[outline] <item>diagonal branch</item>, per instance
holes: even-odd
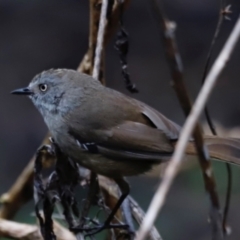
[[[218,57],[214,63],[199,94],[191,111],[191,112],[184,125],[172,159],[164,175],[163,180],[156,192],[147,213],[142,225],[138,233],[137,240],[143,240],[147,235],[156,218],[158,213],[162,207],[169,189],[178,170],[186,148],[189,138],[200,115],[203,110],[208,99],[220,74],[228,61],[240,35],[240,18],[239,18],[231,34]],[[205,174],[211,176],[212,174],[211,169],[206,169]]]
[[[2,219],[0,219],[0,238],[3,237],[14,239],[23,240],[43,240],[41,234],[37,225],[24,224]],[[58,223],[58,222],[54,221],[54,230],[56,234],[57,238],[57,240],[74,240],[76,239],[74,235],[67,229]]]
[[[3,194],[0,198],[0,201],[2,205],[0,209],[0,218],[9,219],[11,219],[22,205],[24,204],[32,198],[33,192],[32,185],[33,187],[33,174],[34,176],[33,170],[35,158],[34,155],[28,164],[21,173],[7,193]],[[42,163],[46,167],[53,164],[53,160],[51,159],[44,159],[46,160]],[[43,139],[42,145],[49,144],[49,136],[47,133],[47,135],[44,140]]]

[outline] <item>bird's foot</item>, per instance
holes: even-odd
[[[130,227],[126,224],[107,224],[103,223],[105,224],[99,224],[95,226],[91,227],[88,227],[76,226],[72,228],[71,227],[71,231],[75,232],[75,233],[84,231],[86,232],[85,237],[92,236],[106,229],[112,229],[119,228],[128,230],[129,228]]]

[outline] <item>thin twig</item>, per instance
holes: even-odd
[[[136,84],[132,83],[128,69],[128,65],[127,58],[129,46],[129,40],[128,33],[125,28],[123,24],[123,18],[124,2],[120,0],[117,0],[119,7],[121,11],[119,22],[120,28],[117,34],[117,38],[114,46],[118,53],[120,61],[122,73],[122,75],[124,79],[125,85],[127,89],[128,90],[132,93],[137,93],[139,92],[136,86]]]
[[[211,58],[214,47],[215,44],[218,38],[224,18],[228,17],[227,16],[231,11],[229,10],[230,6],[230,5],[226,7],[226,4],[224,0],[221,0],[220,6],[219,17],[216,29],[212,40],[209,52],[207,56],[206,64],[205,65],[203,74],[202,79],[202,83],[204,83],[205,79],[209,69]],[[208,124],[213,135],[217,135],[217,133],[214,125],[212,121],[208,110],[206,106],[205,108],[205,113]]]
[[[234,48],[240,35],[240,18],[239,18],[232,32],[218,57],[214,63],[198,96],[192,109],[190,114],[185,123],[181,132],[180,137],[171,161],[165,172],[162,182],[156,192],[153,198],[142,225],[139,231],[137,236],[137,240],[142,240],[146,237],[158,214],[164,203],[166,196],[180,165],[188,142],[194,127],[202,111],[219,76],[226,64],[229,59]],[[209,171],[205,174],[212,175],[212,171]]]
[[[224,19],[222,12],[220,10],[219,17],[216,29],[212,40],[209,52],[207,56],[206,64],[205,65],[203,74],[202,79],[202,85],[204,82],[209,69],[210,63],[211,58],[215,43],[218,37],[222,24],[222,23]],[[204,110],[205,111],[206,119],[208,123],[210,129],[214,135],[217,135],[217,133],[214,125],[212,121],[208,110],[206,106]],[[222,2],[221,4],[221,10],[222,8]]]
[[[91,75],[92,73],[93,64],[94,60],[94,54],[96,45],[97,37],[97,32],[99,24],[99,18],[100,14],[98,8],[96,8],[96,5],[99,0],[91,0],[90,3],[90,18],[89,45],[88,50],[83,59],[83,60],[78,67],[77,71],[83,72],[88,74]],[[109,16],[108,14],[108,19],[106,29],[104,36],[104,48],[110,40],[111,38],[114,34],[118,26],[119,19],[121,15],[121,9],[119,4],[118,4],[116,0],[115,2],[112,9],[112,14]],[[130,0],[124,0],[123,6],[124,10],[129,6]]]
[[[204,69],[202,80],[202,84],[204,83],[206,76],[208,72],[212,55],[212,54],[214,47],[219,35],[225,15],[229,10],[226,9],[226,2],[225,0],[221,0],[220,3],[220,8],[218,22],[216,28],[207,57],[206,63]],[[228,181],[227,188],[226,197],[224,209],[223,214],[223,218],[222,225],[223,231],[226,235],[227,231],[227,219],[230,202],[231,198],[232,178],[232,172],[231,167],[229,163],[226,163],[227,176],[227,183]],[[211,131],[213,135],[217,136],[217,132],[213,122],[210,115],[207,105],[204,110],[207,122]]]
[[[228,182],[227,187],[226,197],[225,200],[225,204],[223,212],[223,217],[222,226],[224,233],[224,234],[229,235],[231,233],[231,229],[229,225],[228,227],[227,220],[229,210],[231,197],[232,187],[232,171],[230,163],[226,163],[227,177],[228,177],[227,182]]]
[[[99,75],[100,65],[102,57],[101,58],[102,54],[104,39],[104,35],[106,22],[106,18],[107,10],[108,0],[103,0],[102,3],[100,19],[99,24],[97,39],[97,44],[95,52],[94,66],[93,71],[93,75],[92,73],[93,78],[98,79],[99,79]]]

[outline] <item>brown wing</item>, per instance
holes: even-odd
[[[181,127],[172,121],[167,118],[159,112],[156,110],[146,105],[139,102],[139,104],[142,109],[142,114],[158,129],[159,129],[164,132],[168,139],[173,140],[177,140],[178,138]]]
[[[149,160],[158,161],[163,160],[167,158],[172,154],[173,150],[173,146],[166,135],[163,131],[146,125],[141,123],[135,122],[127,121],[122,124],[107,130],[93,130],[89,136],[92,136],[87,139],[82,139],[80,134],[77,134],[75,130],[70,128],[69,132],[72,136],[82,144],[86,143],[87,144],[91,142],[91,144],[96,144],[97,152],[107,156],[115,159],[142,160]]]
[[[163,131],[155,128],[150,127],[144,124],[136,122],[127,121],[113,128],[105,131],[101,130],[98,130],[98,134],[101,138],[99,142],[104,146],[110,146],[114,148],[147,152],[161,153],[166,152],[173,152],[173,147],[169,140]]]

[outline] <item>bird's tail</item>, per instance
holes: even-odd
[[[215,136],[204,136],[205,144],[207,145],[209,153],[211,159],[222,161],[234,164],[240,165],[240,139],[234,138],[226,138]],[[186,153],[190,155],[195,155],[196,153],[195,147],[193,142],[190,142],[186,150]]]

